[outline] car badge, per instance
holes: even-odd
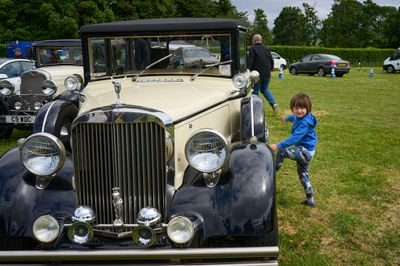
[[[120,93],[122,88],[121,87],[121,82],[125,80],[126,79],[126,75],[124,78],[120,80],[116,80],[111,77],[111,81],[114,86],[114,89],[117,95],[117,100],[116,105],[121,105],[120,97]]]
[[[113,221],[113,225],[116,226],[122,226],[123,224],[122,218],[123,204],[123,200],[121,197],[120,191],[120,187],[116,187],[112,188],[113,192],[112,193],[113,200],[113,204],[115,216],[115,220]]]

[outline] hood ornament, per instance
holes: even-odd
[[[113,77],[111,77],[111,81],[114,86],[114,89],[117,95],[117,100],[116,105],[121,105],[120,97],[120,93],[122,88],[121,89],[121,85],[120,83],[126,79],[126,75],[123,79],[117,80],[113,79]]]
[[[122,226],[123,224],[122,218],[123,204],[123,200],[121,197],[120,191],[120,187],[116,187],[112,188],[113,191],[112,195],[113,199],[113,203],[115,216],[115,220],[113,221],[113,225],[116,226]]]

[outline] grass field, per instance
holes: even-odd
[[[369,77],[369,69],[360,70],[356,69],[341,78],[334,78],[303,75],[291,76],[285,70],[283,79],[278,79],[278,72],[273,72],[270,87],[280,107],[281,114],[290,114],[289,101],[294,94],[301,92],[309,94],[313,102],[313,112],[318,120],[317,132],[318,142],[315,156],[310,168],[310,175],[318,208],[311,208],[298,204],[305,197],[303,189],[297,177],[295,162],[287,160],[277,175],[277,197],[279,224],[279,242],[280,254],[279,261],[281,265],[400,265],[400,121],[400,74],[386,74],[380,69],[375,71],[373,79]],[[266,119],[268,123],[271,143],[276,143],[289,136],[291,124],[282,124],[266,103]],[[16,144],[18,138],[27,136],[30,132],[14,130],[13,137],[9,141],[0,140],[0,150],[1,154]]]

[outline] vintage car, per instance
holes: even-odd
[[[88,25],[80,27],[84,67],[84,81],[79,92],[46,104],[40,109],[34,124],[33,135],[18,141],[19,146],[8,151],[0,159],[0,261],[98,261],[167,264],[213,263],[246,265],[277,264],[279,252],[275,183],[274,154],[267,144],[268,132],[265,120],[263,101],[257,96],[251,95],[252,86],[260,77],[256,71],[250,72],[246,66],[246,26],[241,20],[208,18],[171,18],[127,21]],[[193,69],[183,64],[176,68],[171,65],[169,43],[175,40],[182,40],[197,47],[203,47],[220,55],[221,61]],[[70,129],[64,137],[59,136],[58,125],[70,115],[75,115]],[[146,56],[145,69],[140,69]]]
[[[25,128],[32,129],[37,112],[44,104],[71,92],[71,91],[78,90],[83,80],[83,72],[82,61],[81,42],[78,38],[77,40],[59,40],[39,41],[32,44],[32,58],[36,63],[36,68],[26,68],[24,73],[20,72],[17,78],[10,77],[0,81],[1,100],[0,105],[0,138],[7,138],[11,135],[13,128]],[[60,128],[60,131],[65,130]]]

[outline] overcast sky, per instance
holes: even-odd
[[[304,12],[302,7],[302,3],[305,2],[309,4],[310,6],[314,6],[316,11],[317,16],[321,19],[325,19],[330,12],[334,1],[332,0],[231,0],[231,3],[236,7],[238,11],[242,12],[247,11],[249,20],[252,23],[254,19],[254,14],[253,10],[259,8],[264,10],[264,13],[267,17],[269,29],[272,30],[274,21],[284,7],[292,6],[293,7],[298,7]],[[398,8],[400,5],[400,0],[373,0],[373,2],[381,6],[394,6]],[[359,0],[360,3],[364,2]]]

